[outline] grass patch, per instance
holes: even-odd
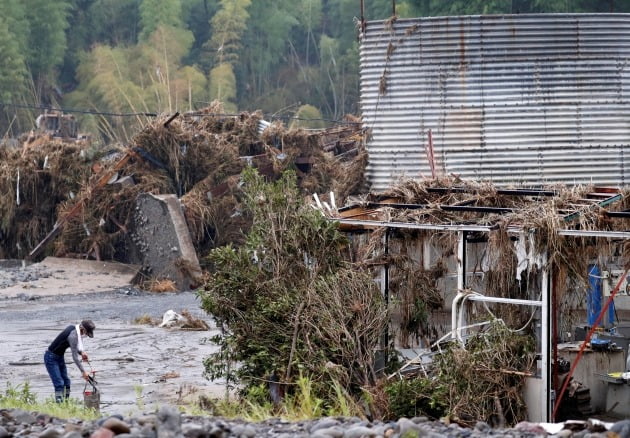
[[[268,399],[268,391],[265,384],[250,387],[246,395],[237,399],[209,399],[205,397],[200,397],[200,406],[190,407],[185,410],[199,415],[200,411],[205,415],[219,416],[230,419],[240,419],[250,422],[258,422],[273,418],[280,418],[287,421],[301,421],[319,418],[326,416],[353,417],[364,417],[364,412],[351,396],[347,394],[340,384],[332,383],[333,390],[336,395],[332,400],[327,400],[317,397],[313,381],[306,377],[300,376],[296,381],[294,390],[291,395],[285,396],[281,403],[275,404]]]
[[[96,410],[85,408],[82,401],[71,398],[61,403],[56,403],[53,397],[48,398],[43,401],[39,401],[31,390],[29,382],[25,382],[14,387],[8,382],[6,389],[0,395],[0,408],[5,409],[20,409],[25,411],[42,413],[56,418],[65,419],[78,419],[90,421],[99,418],[100,414]]]

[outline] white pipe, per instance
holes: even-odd
[[[549,359],[550,346],[549,343],[550,336],[549,331],[549,307],[550,299],[549,281],[551,268],[547,262],[547,253],[542,253],[542,260],[543,268],[541,284],[542,294],[541,325],[541,376],[543,381],[542,390],[542,398],[545,405],[542,411],[542,422],[546,422],[550,421],[550,409],[551,405],[550,392]]]
[[[476,294],[468,298],[468,299],[472,301],[489,302],[497,303],[518,305],[533,306],[542,306],[543,302],[536,300],[514,299],[497,297],[487,296],[479,294]]]
[[[457,290],[460,291],[464,290],[466,283],[466,249],[465,240],[466,236],[464,231],[459,231],[458,234],[457,268]],[[456,336],[459,341],[463,343],[461,336],[461,325],[463,325],[463,315],[465,311],[464,305],[460,305],[458,326],[456,333]],[[465,297],[461,300],[465,302]]]
[[[452,302],[451,317],[451,338],[456,340],[456,330],[458,326],[458,303],[461,298],[466,294],[460,291],[456,295]]]
[[[318,193],[313,193],[313,198],[315,199],[316,203],[320,210],[323,210],[323,207],[321,202],[317,194]]]

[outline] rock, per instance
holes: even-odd
[[[71,423],[67,423],[63,425],[63,426],[66,433],[71,432],[80,432],[82,428],[79,425]]]
[[[10,435],[8,431],[2,426],[0,426],[0,438],[8,438]]]
[[[375,430],[365,426],[357,425],[353,425],[346,430],[343,435],[343,438],[361,438],[376,437],[379,433]]]
[[[311,435],[312,438],[340,438],[344,436],[344,429],[341,427],[335,425],[327,428],[322,428],[318,429],[313,433]]]
[[[234,426],[231,431],[231,435],[233,435],[237,437],[252,438],[256,436],[256,431],[252,426],[239,424],[239,425]]]
[[[313,424],[309,431],[314,434],[317,431],[321,429],[325,429],[330,428],[339,424],[339,420],[332,418],[324,418],[316,421],[314,425]]]
[[[223,438],[227,437],[228,433],[222,428],[218,426],[215,425],[210,429],[209,433],[208,438]]]
[[[109,429],[116,435],[125,433],[129,433],[131,429],[129,425],[120,419],[114,416],[108,418],[103,422],[102,427]]]
[[[491,429],[490,425],[487,423],[482,421],[478,421],[475,425],[474,429],[480,432],[484,433],[488,433]]]
[[[546,431],[538,424],[525,421],[521,421],[513,428],[517,431],[531,433],[531,434],[546,435]]]
[[[208,430],[201,425],[195,424],[189,424],[191,423],[182,425],[182,433],[185,437],[190,438],[207,438],[209,435]]]
[[[159,409],[157,416],[158,423],[157,426],[157,438],[175,438],[181,436],[181,415],[177,409],[177,408],[169,406],[164,406]]]
[[[140,435],[145,438],[156,438],[157,434],[154,425],[145,425],[141,428],[140,433]]]
[[[148,424],[153,425],[157,424],[157,416],[155,415],[145,415],[137,418],[136,421],[139,424],[143,426]]]
[[[77,431],[72,431],[65,433],[62,438],[83,438],[83,435]]]
[[[90,435],[90,438],[112,438],[115,436],[114,432],[109,429],[101,427],[102,428],[99,428]]]
[[[16,423],[26,424],[31,425],[36,423],[37,421],[36,417],[30,413],[29,413],[25,411],[16,409],[17,410],[14,410],[11,416],[13,421]]]
[[[39,438],[56,438],[60,437],[63,433],[63,429],[62,429],[55,427],[50,427],[46,429],[40,434],[39,433]]]
[[[398,428],[399,436],[403,436],[410,432],[417,432],[415,435],[411,434],[408,436],[424,436],[424,434],[420,434],[421,430],[417,424],[410,420],[406,418],[400,418],[397,423]]]

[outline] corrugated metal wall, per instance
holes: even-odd
[[[550,183],[621,185],[626,183],[626,168],[630,163],[630,150],[623,152],[630,141],[630,65],[630,14],[531,14],[525,15],[441,17],[402,20],[392,23],[368,22],[361,38],[361,106],[364,125],[371,129],[372,137],[368,143],[369,161],[368,176],[374,190],[383,190],[399,177],[432,176],[426,151],[428,129],[432,132],[437,167],[442,173],[459,175],[465,179],[489,179],[500,185],[531,185]]]

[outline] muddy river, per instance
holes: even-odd
[[[96,273],[81,267],[82,292],[59,284],[60,278],[74,284],[78,282],[76,270],[57,267],[52,271],[40,267],[0,268],[0,281],[5,280],[4,287],[0,287],[0,390],[28,382],[33,392],[42,400],[52,396],[53,389],[43,363],[43,355],[48,345],[62,329],[83,319],[91,319],[96,323],[95,338],[84,338],[84,346],[90,357],[90,365],[95,371],[101,395],[101,412],[130,414],[152,410],[167,403],[194,403],[201,394],[215,398],[225,394],[224,382],[211,382],[203,377],[203,359],[218,348],[208,339],[217,333],[210,317],[201,310],[198,298],[193,292],[163,293],[158,294],[142,292],[124,283],[125,278],[114,278],[111,273]],[[134,322],[138,317],[147,316],[160,321],[167,310],[179,311],[188,310],[194,317],[203,319],[211,329],[199,331],[176,328],[164,328]],[[73,384],[71,397],[83,400],[84,382],[68,351],[65,357]],[[113,284],[113,288],[107,288],[107,281]]]

